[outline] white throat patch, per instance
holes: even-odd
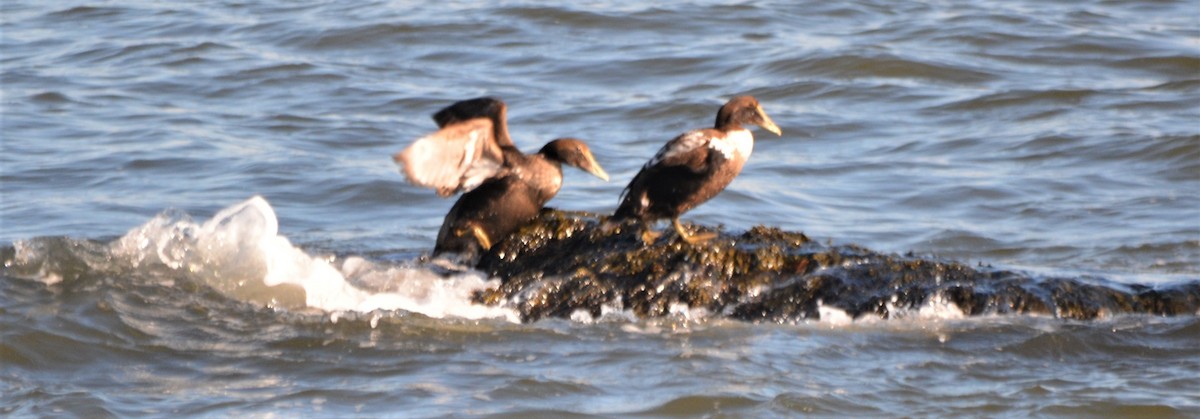
[[[746,129],[741,129],[728,132],[724,139],[715,138],[710,141],[709,147],[719,152],[727,159],[732,159],[736,156],[740,156],[747,159],[753,151],[753,137],[750,131]]]

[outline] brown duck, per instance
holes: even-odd
[[[415,185],[435,189],[440,196],[446,197],[458,192],[464,192],[447,214],[438,235],[433,255],[454,254],[461,260],[474,263],[481,254],[536,216],[546,203],[556,195],[562,184],[562,164],[573,166],[605,180],[609,177],[595,159],[587,145],[583,141],[572,138],[560,138],[547,143],[535,154],[523,154],[514,145],[507,130],[506,105],[498,99],[486,97],[456,102],[432,116],[440,130],[418,139],[403,151],[392,156],[408,180]]]
[[[739,96],[730,100],[719,109],[714,127],[686,132],[666,143],[632,180],[622,193],[619,207],[607,225],[614,228],[616,223],[631,219],[640,220],[643,229],[642,238],[645,243],[653,242],[661,233],[652,232],[650,225],[657,220],[669,218],[681,238],[692,244],[704,242],[716,235],[710,233],[693,235],[686,232],[678,220],[681,215],[719,194],[738,175],[753,149],[753,136],[746,125],[756,125],[781,136],[781,131],[763,110],[755,98],[748,96]]]

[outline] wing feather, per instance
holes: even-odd
[[[680,135],[668,142],[646,163],[620,195],[619,202],[624,202],[633,187],[644,187],[641,183],[647,172],[673,167],[685,167],[694,173],[703,173],[709,169],[709,146],[712,135],[705,130],[695,130]]]
[[[709,147],[712,136],[704,130],[697,130],[685,133],[673,139],[663,146],[651,161],[647,163],[647,167],[657,165],[666,167],[685,166],[697,174],[707,170]]]
[[[484,118],[475,118],[461,122],[447,125],[438,131],[416,140],[407,148],[393,157],[410,183],[420,186],[435,189],[439,195],[445,197],[461,191],[470,191],[499,172],[504,162],[503,152],[494,139],[492,122]]]

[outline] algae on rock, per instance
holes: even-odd
[[[819,317],[819,306],[838,307],[854,317],[870,315],[888,318],[898,310],[918,309],[938,297],[969,315],[1015,313],[1043,314],[1076,319],[1089,319],[1119,313],[1142,313],[1158,315],[1195,315],[1200,309],[1200,280],[1157,288],[1139,285],[1119,287],[1101,280],[1066,278],[1035,278],[1019,272],[972,267],[956,262],[883,254],[853,245],[825,246],[811,240],[803,234],[760,225],[738,235],[698,225],[696,229],[718,233],[717,238],[698,246],[688,245],[669,232],[651,244],[643,244],[636,228],[601,229],[602,215],[546,209],[539,217],[485,253],[476,267],[503,280],[501,286],[475,295],[480,304],[513,304],[527,321],[550,317],[568,317],[580,310],[599,317],[604,306],[630,310],[642,318],[668,315],[679,303],[717,315],[750,321],[788,322]]]

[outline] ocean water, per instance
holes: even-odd
[[[784,132],[780,138],[761,131],[746,170],[725,192],[683,219],[739,231],[761,224],[800,232],[820,241],[1053,275],[1162,286],[1200,279],[1200,1],[1111,2],[694,2],[687,4],[335,1],[189,3],[133,0],[118,2],[0,2],[0,346],[0,412],[8,416],[289,416],[314,417],[547,416],[1200,416],[1200,317],[1111,316],[1092,321],[1013,315],[967,316],[941,300],[888,320],[855,318],[828,307],[818,319],[788,324],[742,323],[681,306],[670,317],[640,320],[619,306],[599,315],[521,323],[511,307],[471,304],[470,294],[501,281],[473,271],[446,276],[424,262],[451,201],[403,182],[389,156],[434,127],[430,114],[455,100],[491,94],[507,101],[513,138],[526,151],[562,135],[584,138],[613,179],[607,182],[567,169],[564,188],[550,205],[571,210],[612,211],[623,186],[663,142],[686,130],[710,125],[717,108],[732,95],[753,94]]]

